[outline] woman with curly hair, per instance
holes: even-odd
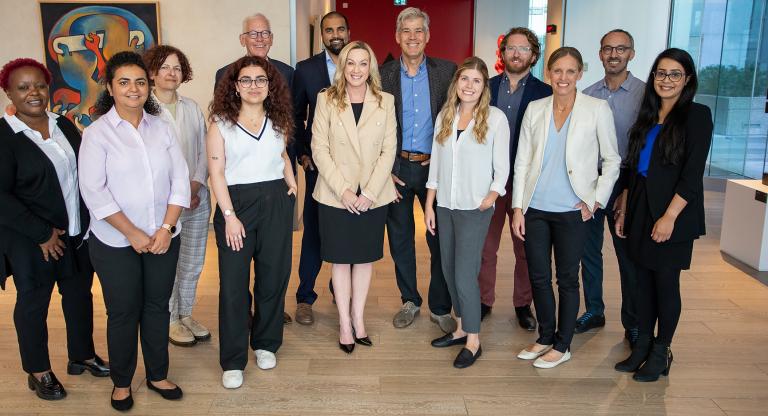
[[[458,68],[448,89],[446,102],[438,116],[432,148],[425,207],[425,221],[427,229],[432,235],[439,233],[442,267],[458,324],[456,330],[432,341],[432,346],[440,348],[456,345],[464,345],[454,361],[454,368],[470,367],[482,353],[479,337],[481,316],[480,288],[477,277],[480,270],[483,247],[492,216],[495,200],[506,193],[505,187],[509,174],[509,148],[510,130],[504,112],[490,105],[490,90],[487,85],[489,77],[486,65],[479,57],[469,57]],[[433,207],[436,198],[437,202],[436,213]]]
[[[332,264],[332,281],[340,323],[339,348],[346,353],[352,353],[356,343],[365,346],[373,345],[364,326],[364,310],[374,262],[383,257],[383,240],[388,204],[396,199],[396,191],[390,175],[396,153],[396,119],[393,95],[381,91],[381,83],[375,56],[370,47],[362,41],[353,41],[343,48],[339,55],[339,68],[330,87],[319,93],[312,130],[312,154],[320,175],[312,196],[319,204],[319,224],[322,260]]]
[[[179,87],[192,79],[192,69],[185,54],[177,48],[167,45],[156,45],[144,53],[143,58],[148,68],[152,87],[151,97],[160,105],[160,117],[173,126],[188,167],[191,193],[190,208],[183,210],[180,220],[182,227],[180,238],[180,253],[173,290],[169,307],[171,316],[170,320],[169,341],[178,346],[193,346],[199,341],[208,340],[212,336],[207,328],[191,317],[195,300],[198,281],[204,264],[210,216],[210,195],[206,185],[208,176],[205,137],[207,129],[204,116],[197,103],[190,98],[178,94]]]
[[[291,270],[293,210],[297,187],[286,151],[287,139],[293,136],[293,122],[290,91],[275,67],[262,57],[246,56],[232,64],[217,85],[210,108],[211,125],[207,137],[208,165],[212,189],[217,201],[214,217],[214,227],[218,252],[220,282],[219,305],[220,363],[223,371],[222,383],[225,388],[239,388],[243,381],[243,372],[248,361],[248,343],[255,352],[258,367],[264,370],[276,367],[275,354],[282,344],[284,299]],[[250,277],[249,267],[253,259],[255,278],[253,290],[256,311],[250,329],[248,319],[251,304],[248,288]]]
[[[109,366],[95,354],[93,338],[93,306],[91,290],[93,279],[93,268],[88,257],[88,244],[82,240],[88,228],[88,216],[77,186],[77,161],[81,140],[80,133],[72,122],[65,117],[48,112],[50,74],[44,65],[32,59],[22,58],[9,61],[0,71],[0,85],[15,108],[14,114],[4,114],[0,119],[0,287],[5,288],[5,279],[12,273],[16,294],[13,319],[18,339],[22,368],[28,375],[28,385],[42,400],[61,400],[68,394],[52,370],[49,354],[47,318],[53,289],[58,286],[66,329],[69,374],[81,374],[86,370],[97,377],[109,376]]]
[[[80,186],[84,200],[90,211],[89,248],[91,260],[101,283],[107,314],[107,339],[114,386],[111,403],[116,410],[129,410],[133,404],[131,385],[137,358],[137,337],[140,333],[148,389],[155,391],[168,401],[182,398],[182,390],[167,379],[168,365],[169,300],[173,287],[180,245],[180,216],[183,208],[189,208],[190,186],[187,164],[171,125],[157,116],[159,108],[149,96],[149,74],[140,56],[132,52],[121,52],[112,56],[107,63],[105,80],[106,88],[95,105],[97,118],[84,132],[80,155]]]

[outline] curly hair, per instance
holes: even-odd
[[[176,55],[181,66],[182,78],[181,82],[185,83],[193,79],[193,71],[185,54],[177,48],[169,45],[157,45],[144,52],[143,59],[149,73],[155,75],[157,74],[165,61],[170,55]]]
[[[263,103],[266,115],[271,121],[275,130],[284,137],[286,143],[293,139],[294,124],[291,93],[283,76],[267,59],[255,56],[244,56],[233,63],[226,69],[225,73],[216,86],[213,99],[209,106],[209,121],[214,122],[219,119],[236,125],[242,104],[241,99],[236,93],[236,85],[241,69],[256,65],[265,71],[268,79],[268,94]]]
[[[458,81],[462,74],[466,70],[473,69],[479,71],[483,78],[483,89],[479,100],[475,106],[473,116],[475,120],[473,131],[476,141],[481,144],[485,143],[486,135],[488,131],[488,123],[490,99],[490,89],[488,85],[489,76],[487,68],[483,60],[475,56],[466,59],[458,68],[454,74],[448,89],[446,101],[439,115],[441,126],[434,139],[442,145],[452,132],[454,121],[457,115],[457,108],[459,104],[458,91]]]
[[[366,81],[371,92],[377,99],[380,108],[382,101],[381,90],[382,92],[381,80],[376,57],[370,46],[362,41],[352,41],[343,48],[339,54],[338,67],[331,85],[324,91],[330,102],[335,103],[339,111],[343,111],[346,107],[346,89],[347,81],[343,71],[349,54],[352,50],[359,49],[365,50],[369,56],[369,75]]]
[[[51,83],[52,76],[50,72],[42,63],[30,58],[18,58],[13,60],[12,60],[5,64],[0,71],[0,88],[7,91],[10,86],[9,83],[11,74],[16,70],[23,67],[31,67],[39,69],[43,74],[47,85]]]
[[[540,58],[541,48],[538,38],[534,32],[525,27],[513,27],[505,34],[499,45],[499,50],[503,53],[509,39],[513,35],[519,34],[525,36],[531,48],[531,53],[534,57],[531,63],[531,67],[535,66],[539,59]]]
[[[128,51],[119,52],[114,55],[107,61],[105,78],[104,82],[105,88],[99,96],[94,106],[94,110],[93,114],[97,117],[105,114],[111,110],[115,103],[113,98],[106,88],[106,85],[110,85],[114,79],[116,71],[121,67],[134,65],[140,67],[145,73],[148,81],[149,79],[149,72],[140,55],[136,53]],[[149,95],[143,107],[146,112],[152,115],[160,115],[160,107]]]

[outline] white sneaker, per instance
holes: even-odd
[[[571,359],[571,355],[570,351],[566,351],[560,359],[554,362],[546,361],[541,358],[536,359],[533,364],[534,367],[545,369],[553,368]]]
[[[546,353],[552,348],[552,345],[548,345],[548,346],[540,351],[536,352],[527,350],[528,349],[523,349],[517,356],[517,358],[525,360],[533,360]]]
[[[269,351],[265,350],[257,349],[259,350],[255,350],[255,354],[257,361],[257,365],[260,369],[265,370],[273,369],[276,365],[276,358],[275,354]]]
[[[231,389],[236,389],[242,386],[243,380],[243,370],[228,370],[223,372],[222,379],[222,384],[224,388]]]

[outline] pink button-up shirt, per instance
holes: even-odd
[[[124,235],[105,220],[108,216],[122,211],[135,226],[151,236],[162,226],[168,204],[190,207],[190,185],[187,164],[177,142],[173,128],[169,123],[145,112],[137,130],[128,121],[121,119],[114,107],[84,130],[79,159],[80,187],[83,199],[89,210],[91,219],[89,232],[94,234],[101,242],[113,247],[127,247],[131,244]],[[178,222],[175,236],[180,232],[181,226]]]

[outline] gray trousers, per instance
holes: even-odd
[[[488,209],[484,211],[474,210],[453,210],[437,206],[436,212],[440,245],[441,259],[443,273],[450,295],[456,317],[461,318],[462,329],[468,333],[480,333],[481,309],[480,290],[477,277],[481,267],[482,251],[494,209]]]

